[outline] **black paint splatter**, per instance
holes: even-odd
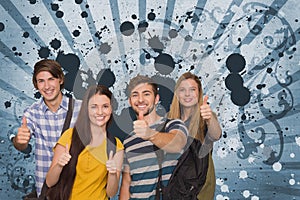
[[[81,32],[78,30],[74,30],[72,33],[74,37],[78,37],[79,36]]]
[[[120,27],[120,30],[123,35],[128,36],[132,35],[135,29],[135,28],[132,22],[126,21],[127,22],[123,22]]]
[[[4,24],[1,22],[0,23],[0,31],[3,31],[5,28]]]
[[[38,50],[39,57],[44,58],[48,58],[50,54],[50,49],[47,47],[41,47],[39,51]]]
[[[28,38],[29,37],[29,33],[28,32],[24,32],[23,35],[24,38]]]
[[[81,14],[82,19],[83,18],[87,18],[88,17],[88,13],[85,11],[84,10]]]
[[[108,43],[103,43],[101,44],[99,49],[102,54],[108,54],[111,50],[111,46],[108,45]]]
[[[108,87],[112,87],[115,82],[116,78],[114,74],[111,70],[112,69],[102,69],[99,73],[97,77],[98,83],[98,84],[107,86]]]
[[[51,9],[54,11],[58,11],[59,7],[59,6],[60,5],[51,3]]]
[[[140,33],[145,32],[149,25],[148,22],[144,21],[143,21],[141,22],[140,22],[138,26],[138,30]]]
[[[39,17],[38,17],[35,16],[31,18],[31,22],[33,25],[37,25],[39,22]]]
[[[55,38],[55,39],[50,42],[51,47],[56,50],[60,48],[61,46],[61,41],[59,41],[59,40]]]
[[[154,65],[156,70],[160,72],[161,74],[166,75],[170,73],[174,70],[175,66],[175,63],[171,55],[163,53],[163,54],[158,55],[155,59]]]
[[[58,18],[62,18],[64,14],[62,11],[57,11],[56,14],[57,19]]]

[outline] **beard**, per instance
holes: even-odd
[[[143,114],[143,116],[147,116],[148,115],[154,110],[155,106],[155,103],[153,106],[148,109],[146,113]],[[139,115],[139,111],[137,110],[138,109],[134,110],[136,115],[138,116]]]

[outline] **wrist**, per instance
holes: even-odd
[[[155,132],[149,137],[149,141],[153,141],[158,134],[160,132]]]

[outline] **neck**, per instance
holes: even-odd
[[[193,107],[184,107],[183,109],[182,107],[181,114],[181,120],[186,121],[193,113],[195,108]]]
[[[99,146],[106,137],[106,128],[105,126],[101,127],[97,126],[91,126],[91,129],[92,139],[89,145],[92,146]]]
[[[50,100],[46,100],[46,102],[44,99],[45,104],[48,106],[49,110],[53,111],[51,112],[56,112],[58,109],[62,101],[63,96],[62,93],[58,93],[60,94],[54,99],[49,101]]]

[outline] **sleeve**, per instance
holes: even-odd
[[[172,130],[177,130],[181,131],[184,135],[188,136],[189,135],[188,130],[183,121],[179,119],[173,119],[175,120],[170,120],[166,125],[166,132],[170,132]]]
[[[124,148],[123,144],[122,143],[119,138],[114,138],[116,139],[117,151],[123,150]]]
[[[72,139],[73,128],[70,128],[66,130],[62,135],[57,142],[57,143],[53,149],[55,152],[55,148],[57,144],[59,144],[63,146],[67,146],[65,145],[68,144],[70,148]]]

